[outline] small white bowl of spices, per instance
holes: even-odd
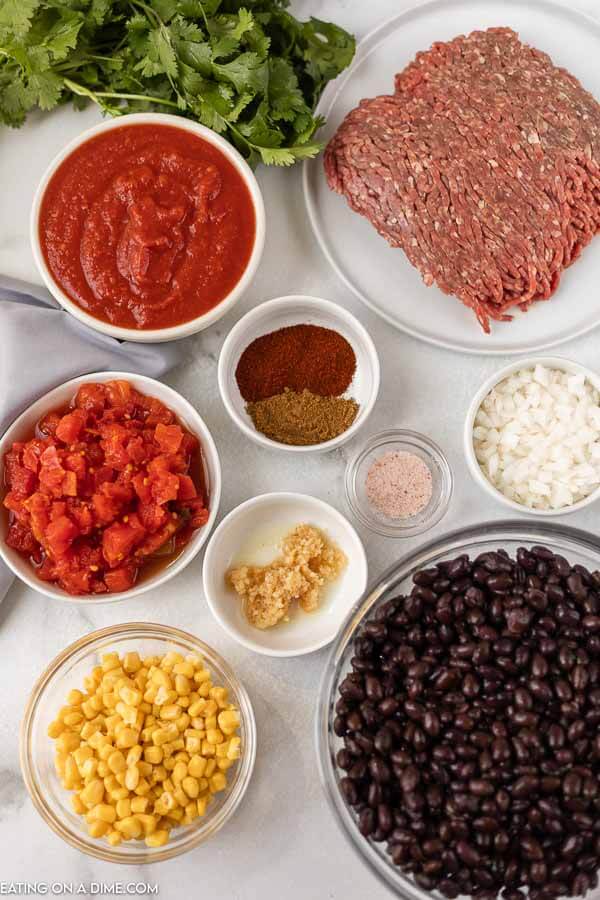
[[[379,391],[380,371],[378,356],[372,339],[357,319],[342,307],[330,301],[314,297],[293,295],[264,302],[248,313],[231,329],[219,357],[218,380],[222,400],[230,416],[243,433],[260,445],[298,453],[330,451],[352,438],[370,415]]]
[[[436,525],[446,513],[452,495],[453,481],[451,469],[443,452],[430,438],[411,430],[391,429],[374,435],[347,465],[345,479],[346,497],[351,510],[361,523],[380,535],[388,537],[408,537],[417,535]]]

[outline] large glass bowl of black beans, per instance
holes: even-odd
[[[600,539],[569,527],[523,522],[488,523],[457,531],[410,554],[386,574],[350,614],[332,652],[322,683],[317,716],[317,738],[320,773],[329,802],[349,839],[370,867],[403,898],[475,896],[484,900],[544,900],[588,894],[597,887],[600,858]]]

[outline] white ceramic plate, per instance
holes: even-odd
[[[231,637],[246,648],[268,656],[289,657],[316,651],[332,641],[349,611],[365,591],[367,584],[367,566],[366,555],[360,538],[347,519],[327,503],[306,494],[281,492],[258,495],[232,510],[219,525],[207,547],[203,568],[204,593],[214,617]],[[269,629],[261,630],[251,625],[244,614],[239,596],[225,581],[227,569],[242,564],[266,565],[278,556],[280,541],[298,524],[315,525],[346,554],[348,563],[336,581],[324,587],[321,604],[318,610],[308,614],[296,609],[292,613],[289,620]]]
[[[427,288],[402,251],[390,248],[366,220],[350,210],[344,198],[328,190],[321,157],[304,164],[304,188],[308,211],[317,239],[333,267],[348,287],[371,308],[396,327],[428,342],[462,352],[485,354],[526,353],[553,346],[587,332],[600,323],[600,239],[588,246],[574,266],[564,274],[559,290],[547,303],[535,303],[526,314],[516,311],[512,323],[492,323],[492,334],[485,335],[473,314],[455,298],[443,294],[435,287]],[[319,138],[327,142],[348,112],[364,98],[393,92],[393,75],[405,67],[419,51],[428,49],[435,40],[445,41],[463,33],[494,26],[511,26],[523,40],[550,54],[555,63],[565,67],[580,79],[584,87],[600,99],[600,22],[549,0],[435,0],[400,14],[371,32],[361,43],[350,71],[326,89],[317,109],[328,121]]]

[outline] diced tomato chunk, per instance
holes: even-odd
[[[173,454],[177,453],[181,445],[183,438],[183,431],[179,425],[166,425],[162,423],[158,423],[154,432],[155,439],[161,449],[164,453]]]
[[[107,587],[110,592],[122,592],[128,590],[135,582],[137,571],[136,567],[132,564],[119,567],[105,573],[104,580]]]
[[[64,495],[76,497],[77,495],[77,475],[72,471],[66,471],[63,479],[62,490]]]
[[[163,471],[153,477],[151,481],[151,491],[153,499],[157,504],[161,505],[177,498],[179,489],[179,477],[167,471]]]
[[[6,539],[6,543],[11,547],[24,554],[33,555],[40,551],[40,547],[29,527],[20,521],[13,521],[9,527]]]
[[[112,524],[104,531],[102,541],[103,553],[108,564],[112,567],[129,555],[133,549],[143,538],[145,534],[145,530],[137,515],[133,514],[127,517],[127,521]]]
[[[61,418],[56,428],[56,437],[67,445],[77,441],[85,423],[85,414],[79,409],[67,414]]]
[[[104,384],[86,383],[81,386],[78,391],[75,400],[75,406],[84,410],[100,412],[104,408],[106,400],[106,389]]]
[[[177,499],[183,501],[197,497],[197,489],[191,477],[187,475],[178,475],[179,485]]]
[[[53,556],[58,557],[63,556],[78,534],[78,528],[67,516],[63,515],[58,517],[49,523],[46,530],[45,539],[46,545]]]

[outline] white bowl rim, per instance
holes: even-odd
[[[589,368],[567,357],[542,355],[531,357],[524,357],[517,359],[503,367],[484,381],[474,396],[468,408],[463,435],[463,446],[469,471],[476,482],[491,496],[513,510],[536,517],[551,517],[570,514],[581,510],[600,498],[600,486],[586,497],[572,505],[556,509],[534,509],[518,503],[505,496],[486,477],[480,467],[475,455],[472,435],[475,417],[484,399],[494,387],[513,373],[522,369],[533,368],[537,365],[575,372],[584,375],[600,392],[600,376]]]
[[[0,557],[17,578],[35,591],[51,599],[74,604],[100,605],[119,602],[137,597],[164,584],[185,569],[205,544],[218,514],[222,488],[222,473],[219,455],[213,438],[204,420],[187,399],[169,386],[151,377],[130,372],[115,371],[91,372],[71,379],[55,386],[26,407],[8,427],[0,437],[0,474],[3,470],[3,458],[5,449],[12,440],[11,435],[38,404],[42,407],[51,408],[52,397],[65,389],[100,379],[104,381],[136,379],[147,385],[150,392],[156,384],[176,403],[183,405],[185,412],[183,418],[190,429],[200,440],[203,453],[210,460],[215,472],[214,483],[210,485],[210,502],[209,517],[206,523],[191,539],[187,546],[192,552],[185,558],[185,550],[158,575],[132,587],[127,591],[104,595],[70,595],[65,591],[54,590],[41,580],[17,570],[6,553],[4,541],[0,538]],[[24,559],[24,567],[31,565]]]
[[[274,499],[292,502],[300,500],[304,502],[308,500],[340,523],[353,539],[360,557],[359,561],[363,572],[361,588],[355,593],[361,597],[368,585],[368,564],[366,552],[360,536],[350,521],[330,504],[309,494],[298,492],[276,491],[263,493],[250,498],[232,509],[221,521],[213,533],[207,546],[203,564],[202,582],[205,599],[216,621],[232,639],[245,648],[262,655],[279,658],[290,658],[309,654],[317,651],[330,644],[338,636],[340,623],[344,621],[352,604],[344,611],[337,626],[332,634],[323,639],[296,650],[281,650],[273,648],[266,648],[259,643],[244,637],[235,629],[230,627],[221,615],[218,606],[213,600],[207,585],[208,578],[207,571],[211,563],[214,549],[226,528],[238,515],[250,509],[266,505]]]
[[[255,174],[240,153],[220,135],[205,126],[191,120],[163,113],[132,113],[121,117],[105,120],[85,130],[65,145],[48,164],[34,194],[29,221],[30,243],[37,268],[47,288],[60,305],[82,323],[99,332],[119,339],[145,343],[156,343],[183,338],[208,327],[225,315],[241,297],[248,287],[257,270],[264,250],[266,219],[263,196]],[[253,247],[247,266],[239,280],[228,294],[214,307],[202,315],[181,324],[160,329],[134,329],[113,325],[89,314],[69,297],[55,280],[46,263],[39,238],[39,218],[42,201],[48,184],[62,162],[81,145],[102,132],[138,124],[165,125],[193,133],[219,149],[241,176],[250,194],[255,214],[255,234]]]
[[[379,359],[375,345],[369,333],[356,316],[338,303],[330,300],[312,295],[290,294],[270,299],[249,310],[230,330],[221,349],[218,364],[218,384],[223,403],[230,417],[245,435],[262,446],[294,453],[320,453],[332,450],[351,439],[365,423],[372,412],[379,393],[381,374]],[[325,310],[341,320],[356,332],[366,348],[372,369],[373,385],[368,402],[361,408],[355,420],[349,428],[336,437],[318,444],[302,445],[290,445],[275,441],[267,437],[248,424],[239,414],[232,402],[226,386],[228,372],[226,368],[227,358],[236,339],[255,318],[260,318],[268,311],[276,308],[290,311],[298,307],[303,307],[316,310]]]

